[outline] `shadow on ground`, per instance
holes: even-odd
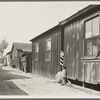
[[[9,80],[14,79],[30,79],[30,77],[26,77],[19,75],[17,75],[9,73],[11,71],[9,70],[2,70],[2,67],[4,66],[0,66],[0,95],[29,95],[27,93],[19,88],[11,81]]]
[[[29,95],[27,93],[19,88],[11,81],[2,81],[4,82],[0,82],[0,95],[14,95],[12,96],[17,95]]]
[[[11,74],[10,72],[12,71],[8,70],[2,70],[2,67],[0,65],[0,81],[8,80],[15,79],[24,79],[25,77],[25,79],[29,78],[30,80],[30,77],[27,77],[19,75]]]

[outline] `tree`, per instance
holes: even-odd
[[[8,44],[5,38],[4,40],[2,40],[0,44],[0,47],[1,59],[3,55],[5,49],[7,48]]]

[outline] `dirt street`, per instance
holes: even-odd
[[[25,97],[23,98],[28,97],[34,98],[35,97],[40,98],[44,97],[43,98],[47,97],[46,98],[50,97],[48,98],[61,98],[59,97],[64,98],[94,98],[99,97],[100,99],[100,92],[93,90],[82,87],[76,85],[70,84],[65,85],[67,86],[61,86],[60,84],[56,83],[53,82],[53,80],[48,78],[37,75],[32,74],[23,72],[19,70],[11,68],[11,67],[4,66],[0,65],[0,93],[1,97],[3,95],[9,96],[8,95],[17,97],[20,96]]]

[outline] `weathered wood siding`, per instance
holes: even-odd
[[[27,56],[27,72],[33,73],[32,72],[32,53],[28,53]]]
[[[10,55],[12,54],[7,54],[7,66],[10,66],[11,64],[11,56]]]
[[[65,55],[65,59],[64,63],[65,61],[65,65],[67,68],[67,77],[71,79],[80,79],[80,81],[82,76],[81,75],[82,72],[81,61],[80,57],[81,58],[82,56],[83,48],[82,44],[83,46],[82,40],[83,36],[82,38],[83,32],[81,31],[83,26],[82,27],[82,22],[80,21],[76,21],[78,22],[74,22],[66,26],[65,25],[64,32],[64,49]]]
[[[60,53],[61,43],[60,45],[61,41],[61,38],[60,29],[56,29],[58,30],[53,30],[53,31],[42,36],[36,40],[35,39],[32,43],[32,72],[37,74],[49,77],[52,77],[50,78],[54,77],[57,72],[58,67],[59,68]],[[46,40],[49,38],[51,38],[51,61],[46,61]],[[39,57],[38,61],[35,61],[35,44],[38,43],[39,43]]]
[[[86,61],[87,60],[83,61],[84,72],[84,76],[82,77],[84,77],[84,81],[88,83],[94,84],[98,84],[99,83],[100,85],[100,60],[94,60],[96,61],[92,60],[88,60]]]
[[[16,47],[14,45],[11,53],[11,66],[15,67],[16,68],[20,69],[20,60],[23,53],[21,50],[16,50]]]
[[[19,62],[17,58],[18,58],[18,54],[17,56],[18,53],[15,46],[13,45],[11,53],[11,65],[12,67],[20,69],[19,68]]]
[[[63,26],[64,28],[64,45],[65,59],[64,63],[67,68],[67,77],[71,79],[76,80],[76,79],[80,81],[83,81],[89,83],[96,84],[100,82],[99,72],[100,70],[100,61],[94,62],[95,61],[88,62],[88,60],[87,60],[83,63],[81,59],[84,55],[84,47],[85,49],[84,40],[85,39],[84,36],[85,34],[84,21],[86,21],[86,20],[91,18],[99,14],[100,14],[100,11],[96,11],[98,12],[92,12],[90,15],[90,12],[88,16],[88,14],[85,14],[85,16],[81,16],[81,18],[77,18],[76,20],[72,21],[69,23]]]

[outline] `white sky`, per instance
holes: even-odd
[[[73,1],[59,2],[55,1],[57,2],[0,2],[0,42],[5,36],[9,44],[8,48],[5,51],[5,53],[9,52],[11,49],[12,43],[15,42],[29,42],[29,40],[49,29],[58,24],[58,22],[59,22],[69,17],[78,11],[87,6],[90,4],[100,4],[100,1],[90,1],[78,2]]]

